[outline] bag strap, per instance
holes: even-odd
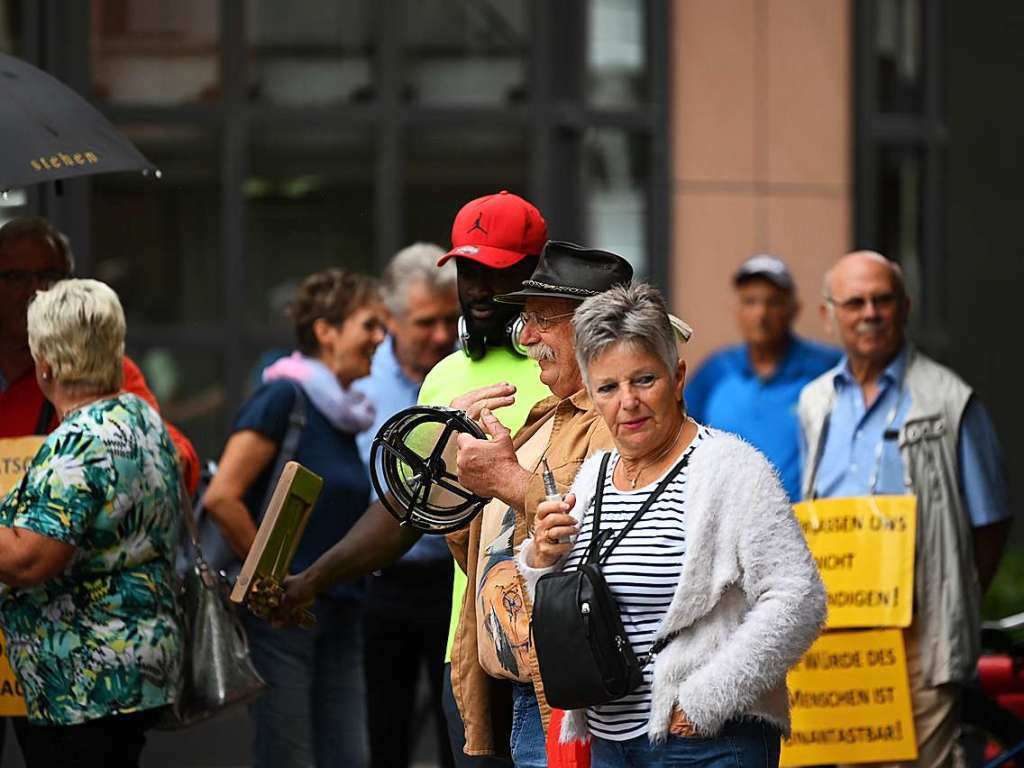
[[[606,472],[611,456],[611,452],[607,452],[603,457],[600,465],[594,499],[594,509],[591,540],[585,560],[588,564],[594,564],[598,562],[598,552],[604,539],[600,531],[600,515],[603,499],[603,495]]]
[[[682,458],[666,475],[642,505],[618,534],[599,556],[587,562],[596,563],[602,563],[606,561],[612,549],[620,543],[668,486],[688,464],[692,451],[692,447],[686,451]],[[598,489],[595,496],[594,529],[594,555],[603,543],[597,533],[597,526],[600,515],[600,504],[603,498],[604,477],[610,454],[606,454],[602,463]]]
[[[306,402],[306,397],[300,385],[293,380],[285,379],[294,389],[294,398],[288,421],[288,426],[280,447],[277,453],[277,457],[271,472],[267,488],[260,509],[256,510],[255,521],[257,527],[261,523],[275,491],[277,478],[279,478],[286,463],[294,459],[302,433],[307,423]]]
[[[178,485],[179,500],[182,518],[185,529],[191,541],[193,547],[193,551],[199,553],[198,559],[202,559],[202,555],[200,549],[198,525],[196,521],[192,503],[185,484],[183,478],[179,476]]]
[[[202,580],[208,587],[212,587],[215,581],[210,569],[204,557],[200,543],[200,534],[191,499],[184,479],[179,471],[178,480],[178,491],[181,517],[190,541],[192,550],[191,559]]]
[[[637,661],[641,669],[646,668],[658,653],[666,647],[687,628],[685,627],[676,630],[656,640],[652,645],[648,652],[637,657]]]

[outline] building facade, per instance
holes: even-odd
[[[989,402],[1012,461],[1024,458],[1011,382],[1020,364],[998,349],[1023,266],[1012,230],[1020,203],[1022,109],[999,82],[1023,71],[1024,5],[1006,0],[978,9],[944,0],[314,0],[298,4],[266,0],[91,0],[0,0],[0,49],[33,61],[72,85],[104,110],[163,172],[161,181],[125,174],[68,183],[60,196],[51,188],[12,190],[0,208],[0,218],[31,211],[48,215],[70,234],[80,267],[118,288],[128,313],[130,345],[168,411],[213,456],[263,352],[290,344],[281,309],[295,280],[330,264],[376,272],[394,251],[413,240],[448,241],[450,221],[463,201],[504,187],[535,200],[548,219],[552,235],[617,250],[670,295],[675,310],[695,326],[691,364],[734,336],[729,276],[742,259],[760,250],[776,253],[791,263],[803,301],[799,332],[822,339],[825,330],[816,312],[825,267],[851,247],[873,247],[903,264],[914,301],[913,336],[923,347],[957,367]]]

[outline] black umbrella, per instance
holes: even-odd
[[[121,171],[159,172],[100,112],[70,88],[47,73],[17,58],[0,53],[0,190],[80,176]]]

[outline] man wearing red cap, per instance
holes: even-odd
[[[497,409],[503,424],[514,433],[524,424],[533,404],[551,394],[540,378],[540,367],[517,345],[519,306],[495,303],[494,296],[518,290],[533,271],[547,236],[547,225],[537,209],[521,197],[504,191],[468,202],[456,216],[452,230],[452,249],[438,263],[456,257],[459,299],[463,314],[460,326],[461,348],[437,364],[426,377],[420,390],[419,404],[463,407],[476,419],[482,408]],[[348,534],[311,567],[288,581],[285,614],[294,606],[311,602],[320,592],[341,581],[352,580],[396,561],[421,535],[414,529],[401,527],[380,504],[374,504]],[[456,763],[461,766],[487,767],[511,765],[505,757],[465,755],[465,729],[452,693],[452,679],[446,667],[446,715]],[[453,595],[452,618],[446,662],[450,658],[451,640],[458,625],[467,583],[465,574],[456,567]],[[495,717],[507,727],[511,721],[510,712],[507,718]],[[498,737],[494,751],[504,752]]]

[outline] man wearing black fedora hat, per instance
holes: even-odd
[[[540,379],[551,391],[553,396],[535,405],[524,426],[514,435],[485,407],[479,419],[492,439],[480,440],[465,434],[459,436],[459,482],[474,492],[494,499],[468,528],[448,536],[450,548],[467,575],[470,588],[466,591],[452,652],[453,680],[462,680],[462,690],[455,692],[466,726],[467,750],[486,747],[487,734],[492,733],[494,704],[504,687],[497,680],[512,681],[513,702],[511,745],[513,761],[520,768],[546,765],[545,740],[549,716],[529,635],[529,603],[518,578],[513,554],[532,526],[533,511],[545,495],[539,460],[544,457],[562,491],[569,487],[582,461],[594,451],[612,446],[610,434],[592,406],[577,365],[573,341],[572,315],[583,300],[632,279],[632,267],[617,254],[552,240],[544,246],[538,265],[519,291],[495,297],[498,302],[523,305],[523,327],[519,340],[540,366]]]

